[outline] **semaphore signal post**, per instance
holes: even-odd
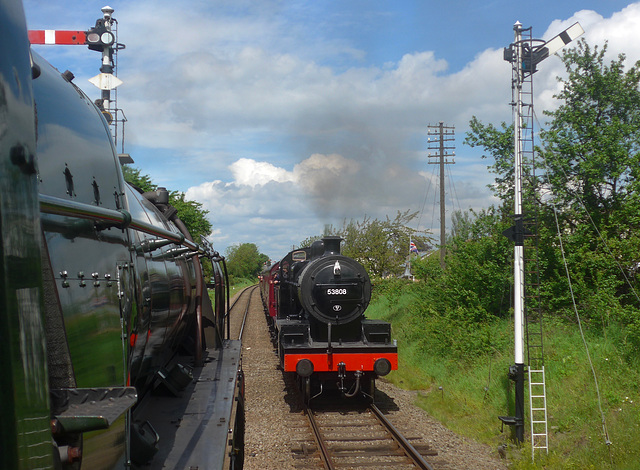
[[[40,45],[86,45],[91,50],[101,52],[102,56],[100,73],[88,80],[94,85],[101,90],[101,98],[94,102],[102,112],[111,128],[116,148],[118,147],[118,121],[122,126],[120,141],[121,149],[124,153],[124,125],[126,119],[122,110],[117,107],[117,89],[112,100],[111,90],[114,90],[123,83],[117,76],[117,51],[125,48],[125,45],[118,42],[117,27],[117,21],[113,16],[114,9],[109,6],[104,6],[101,10],[104,16],[96,20],[95,26],[85,31],[57,30],[28,30],[28,37],[31,44]],[[131,163],[129,155],[121,154],[119,156],[122,163]],[[65,75],[69,81],[73,80],[73,74],[65,71]]]
[[[515,382],[515,416],[499,416],[504,425],[514,426],[516,442],[524,442],[524,377],[525,367],[524,363],[525,293],[525,273],[524,240],[527,233],[524,227],[525,217],[523,209],[523,165],[527,157],[532,161],[534,152],[533,139],[533,84],[532,77],[539,63],[585,32],[578,22],[547,42],[531,38],[531,28],[523,28],[520,22],[514,25],[514,42],[504,49],[504,59],[512,64],[512,102],[514,133],[514,226],[503,233],[515,243],[514,254],[514,364],[509,369],[509,378]],[[546,390],[542,357],[537,357],[534,365],[529,352],[528,374],[532,452],[539,448],[548,451],[547,417],[546,408]],[[542,338],[540,333],[540,350]]]

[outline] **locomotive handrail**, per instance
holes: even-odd
[[[122,209],[117,210],[102,208],[93,205],[71,201],[48,195],[39,194],[40,212],[48,214],[57,215],[90,220],[111,227],[116,227],[122,229],[131,228],[138,231],[163,238],[180,245],[187,247],[193,252],[197,252],[198,254],[207,255],[207,252],[197,244],[185,238],[183,234],[160,228],[146,222],[132,218],[131,214],[127,211]]]
[[[112,226],[116,226],[120,228],[126,228],[131,222],[131,214],[126,211],[117,211],[87,204],[80,203],[42,194],[39,194],[40,212],[43,213],[86,219],[106,223]]]

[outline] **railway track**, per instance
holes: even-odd
[[[425,444],[415,446],[397,430],[374,404],[357,408],[353,404],[348,407],[317,409],[303,408],[315,440],[315,446],[302,443],[297,453],[299,458],[306,459],[317,454],[326,470],[367,468],[400,470],[405,469],[413,469],[434,470],[432,466],[424,459],[423,455],[438,455]]]
[[[297,468],[318,468],[320,463],[327,469],[357,469],[396,470],[413,469],[434,470],[432,466],[424,460],[423,455],[432,456],[437,454],[418,438],[407,438],[393,426],[377,406],[351,400],[345,402],[340,398],[315,401],[313,408],[306,407],[301,397],[297,396],[297,388],[294,377],[284,375],[285,387],[290,390],[291,410],[299,409],[303,413],[289,415],[288,422],[289,431],[297,437],[291,450]],[[250,286],[236,296],[230,310],[239,339],[241,339],[248,312],[252,307],[252,299],[257,286]],[[240,325],[240,314],[243,319]],[[253,300],[259,302],[259,297]]]
[[[242,339],[250,308],[253,294],[258,287],[258,285],[252,285],[242,290],[234,299],[229,308],[229,317],[233,316],[234,318],[231,327],[233,333],[231,336],[240,340]],[[241,323],[237,321],[238,315],[238,311],[241,311],[242,319]]]
[[[245,470],[304,470],[325,468],[320,456],[319,447],[304,412],[304,404],[296,382],[295,374],[283,374],[267,328],[259,294],[254,292],[248,319],[243,335],[243,367],[246,379],[247,426]],[[330,401],[321,396],[311,401],[313,412],[335,469],[410,469],[421,468],[400,454],[399,447],[366,408],[366,404],[355,400],[342,401],[337,397]],[[435,470],[506,470],[507,464],[492,455],[492,450],[484,446],[475,445],[447,430],[434,420],[425,418],[424,413],[411,405],[416,397],[412,393],[397,390],[390,384],[379,381],[375,396],[375,402],[385,416],[391,419],[405,437]],[[239,302],[233,312],[232,323],[239,327],[243,306]],[[350,420],[359,426],[346,427]]]

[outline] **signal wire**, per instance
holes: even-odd
[[[606,419],[602,405],[602,400],[596,370],[590,355],[589,348],[584,333],[579,313],[577,307],[567,260],[566,259],[562,236],[557,213],[558,212],[553,197],[550,201],[553,211],[562,258],[568,283],[574,311],[590,368],[594,379],[594,383],[596,391],[598,406],[601,418],[602,428],[605,439],[605,443],[609,451],[610,460],[612,461],[611,448],[611,443],[607,428]],[[572,194],[579,202],[582,207],[589,218],[593,226],[610,254],[611,253],[603,238],[598,230],[585,205],[577,194]],[[549,177],[550,172],[546,156],[544,145],[541,144],[542,151],[542,157],[545,167],[545,180],[551,189]],[[536,114],[534,113],[535,118],[540,130],[541,127]],[[628,280],[623,272],[624,278]],[[566,177],[566,173],[562,170]]]

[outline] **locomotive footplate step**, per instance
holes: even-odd
[[[241,359],[241,341],[226,341],[222,349],[206,351],[203,356],[203,367],[193,369],[193,381],[189,383],[180,396],[146,396],[134,415],[134,421],[138,423],[149,422],[159,437],[158,451],[150,463],[142,467],[146,469],[177,468],[222,468],[227,451],[227,444],[231,437],[229,432],[233,425],[234,411],[237,382],[236,378]]]
[[[136,403],[137,397],[136,389],[132,387],[112,387],[108,388],[93,388],[55,389],[51,391],[52,404],[54,408],[59,407],[65,410],[55,414],[55,418],[62,426],[66,432],[85,432],[107,428],[132,406]]]

